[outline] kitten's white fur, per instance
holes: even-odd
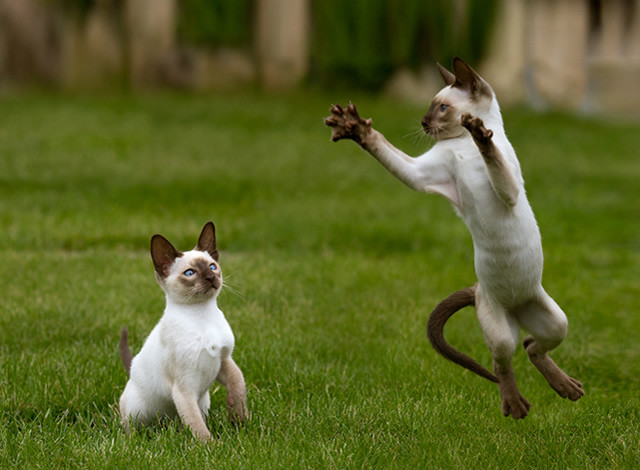
[[[130,368],[130,378],[120,399],[120,411],[123,424],[128,432],[131,418],[138,423],[147,424],[156,418],[166,416],[172,418],[179,416],[198,438],[206,442],[211,437],[203,418],[207,415],[210,404],[209,389],[216,380],[227,386],[229,410],[232,419],[244,419],[246,412],[244,378],[231,357],[235,342],[231,328],[217,304],[219,288],[207,293],[189,293],[179,282],[184,272],[199,262],[207,266],[216,262],[210,253],[196,249],[182,253],[164,272],[155,276],[166,294],[166,306],[163,316],[148,336],[140,352],[133,358]]]
[[[332,140],[353,139],[370,153],[391,173],[414,190],[442,195],[451,202],[470,230],[473,240],[475,269],[479,282],[474,294],[477,314],[487,345],[491,351],[503,401],[503,412],[517,418],[525,417],[530,406],[517,389],[511,365],[511,358],[516,350],[520,326],[532,334],[524,343],[531,360],[560,395],[576,400],[583,394],[580,384],[563,373],[546,353],[559,345],[566,335],[568,323],[564,313],[542,287],[543,256],[539,229],[525,193],[524,182],[516,154],[505,133],[499,105],[489,85],[461,60],[457,58],[454,62],[455,75],[440,66],[441,73],[447,84],[435,97],[423,123],[425,130],[438,140],[430,150],[417,158],[410,157],[389,143],[382,134],[371,127],[371,120],[360,119],[354,104],[344,108],[335,105],[325,123],[333,128]]]

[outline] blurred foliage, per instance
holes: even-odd
[[[178,12],[177,34],[179,39],[193,44],[214,46],[219,45],[246,45],[250,43],[253,23],[252,13],[255,1],[251,0],[177,0]],[[99,0],[43,0],[47,3],[60,5],[83,16],[98,4]],[[109,0],[110,4],[117,9],[121,8],[125,0]]]
[[[456,55],[473,64],[480,59],[486,47],[494,20],[498,0],[469,0],[458,2],[447,0],[349,0],[317,0],[312,3],[313,40],[312,51],[313,78],[324,85],[336,85],[355,86],[376,89],[381,86],[395,69],[404,66],[417,68],[422,64],[435,61],[449,64]]]
[[[179,0],[178,38],[194,44],[207,45],[247,45],[251,41],[253,0]]]
[[[63,7],[68,11],[71,11],[79,14],[82,16],[86,15],[87,13],[99,3],[99,0],[44,0],[43,3],[47,4],[59,5]],[[109,6],[116,8],[121,8],[125,0],[111,0],[107,2],[102,2]]]
[[[423,64],[437,61],[448,65],[456,55],[473,64],[477,63],[484,53],[494,21],[498,0],[310,0],[312,12],[311,80],[325,86],[357,87],[372,90],[379,89],[396,69],[403,67],[418,68]],[[177,33],[179,41],[197,45],[212,46],[222,45],[251,47],[256,0],[178,0],[178,16]],[[99,0],[44,0],[63,5],[85,15]],[[113,6],[120,7],[125,0],[111,0]]]
[[[92,8],[96,2],[96,0],[47,0],[43,3],[58,4],[66,7],[73,8],[80,10],[85,11],[85,12]]]

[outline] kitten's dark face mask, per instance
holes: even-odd
[[[454,74],[438,64],[438,68],[446,85],[434,98],[427,112],[422,119],[421,123],[425,133],[436,140],[450,139],[466,135],[466,131],[462,126],[460,120],[463,113],[470,113],[476,115],[481,114],[482,108],[489,105],[492,98],[492,92],[489,86],[477,73],[458,58],[454,63]]]
[[[459,114],[453,104],[438,99],[434,99],[431,104],[429,109],[422,119],[421,122],[424,132],[435,140],[441,140],[456,137],[462,134],[462,128],[460,122]]]
[[[222,279],[220,267],[214,262],[202,258],[195,260],[191,263],[189,268],[185,270],[179,278],[182,285],[187,289],[200,292],[204,295],[211,291],[217,291],[222,285]]]
[[[221,269],[218,263],[211,258],[207,253],[194,250],[183,253],[183,256],[176,259],[171,267],[167,276],[163,278],[156,276],[160,285],[167,294],[169,299],[180,304],[193,304],[207,301],[216,296],[220,291],[223,285],[223,279]]]
[[[436,140],[443,140],[462,136],[466,134],[465,129],[461,126],[460,117],[463,112],[468,112],[473,105],[469,100],[468,94],[463,91],[456,88],[446,87],[436,95],[432,101],[428,111],[423,117],[421,121],[422,126],[425,133]]]
[[[179,304],[192,304],[206,301],[216,296],[222,287],[223,283],[222,275],[218,259],[218,252],[216,248],[215,231],[213,223],[208,222],[203,229],[195,249],[184,253],[176,250],[170,242],[160,235],[153,235],[151,242],[151,254],[155,268],[157,281],[166,293],[169,299]]]

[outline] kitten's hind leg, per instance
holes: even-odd
[[[551,387],[562,397],[575,401],[584,395],[581,382],[571,377],[558,367],[548,354],[548,352],[558,346],[566,335],[568,323],[565,314],[555,302],[543,291],[538,301],[525,306],[518,316],[521,323],[531,334],[524,339],[523,344],[530,360],[545,378]]]
[[[498,386],[502,401],[502,412],[505,417],[510,415],[515,419],[521,419],[527,416],[531,405],[526,398],[521,395],[517,386],[513,369],[511,365],[511,359],[507,360],[494,361],[494,370],[499,381]]]
[[[157,412],[157,410],[151,408],[144,398],[144,394],[140,393],[138,387],[129,380],[119,400],[119,410],[122,424],[127,434],[129,434],[132,427],[139,423],[142,424],[148,424]]]
[[[209,411],[210,405],[210,395],[209,390],[206,390],[202,395],[198,401],[198,405],[203,416],[207,416]]]
[[[546,352],[538,352],[539,348],[537,343],[533,336],[529,335],[524,339],[523,345],[531,361],[545,378],[551,387],[563,398],[568,398],[573,401],[576,401],[584,395],[582,383],[566,374],[563,370],[559,368]]]
[[[495,373],[498,379],[498,386],[502,402],[502,412],[505,417],[511,415],[514,419],[521,419],[527,416],[531,405],[521,394],[517,386],[511,360],[517,346],[519,331],[519,327],[516,321],[509,316],[505,310],[491,305],[479,287],[476,292],[476,302],[477,316],[482,329],[485,341],[491,352],[493,359]]]

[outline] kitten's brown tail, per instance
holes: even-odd
[[[127,340],[128,332],[127,328],[123,328],[121,334],[119,345],[120,354],[123,365],[128,376],[130,375],[130,371],[132,359],[132,355],[128,346]]]
[[[430,315],[427,325],[427,336],[434,349],[444,357],[457,364],[493,382],[498,383],[498,378],[473,359],[456,350],[445,341],[443,329],[446,321],[457,311],[467,306],[475,306],[475,297],[476,285],[453,293],[448,297],[439,303]]]

